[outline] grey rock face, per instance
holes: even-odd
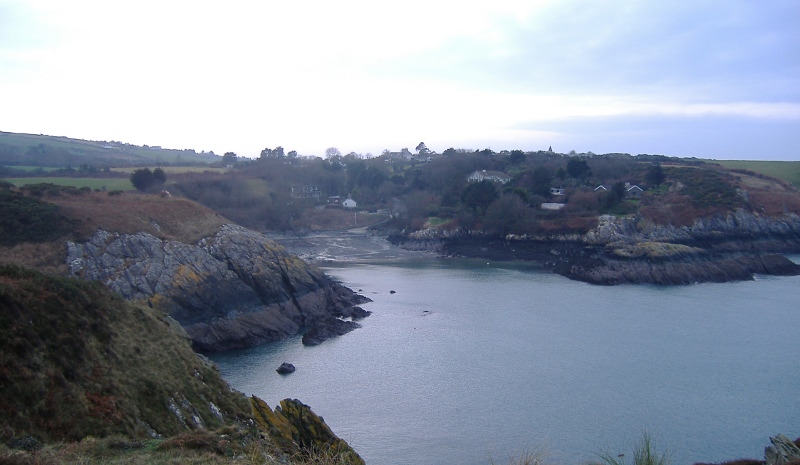
[[[312,327],[349,307],[369,300],[333,282],[318,269],[305,263],[262,235],[239,226],[225,225],[212,237],[206,238],[194,245],[162,240],[146,233],[127,235],[98,231],[86,243],[67,243],[68,261],[72,274],[85,279],[99,281],[127,299],[144,302],[165,311],[182,325],[198,350],[213,351],[252,346],[295,334],[305,327]]]
[[[782,465],[798,461],[800,460],[800,447],[784,435],[779,435],[770,438],[772,445],[765,448],[765,461],[766,465]]]
[[[642,283],[669,284],[685,284],[697,282],[721,282],[753,279],[754,274],[800,275],[800,266],[780,254],[800,252],[800,217],[794,213],[770,218],[742,210],[696,220],[691,226],[658,225],[646,218],[635,216],[618,217],[611,215],[600,216],[596,227],[585,234],[540,236],[508,235],[501,239],[482,238],[473,231],[463,231],[459,234],[436,234],[436,230],[426,230],[418,234],[392,238],[393,242],[407,248],[427,249],[448,255],[460,255],[506,260],[537,260],[568,278],[599,284]]]

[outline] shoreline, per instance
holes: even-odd
[[[800,253],[800,241],[768,239],[738,239],[710,241],[689,241],[685,243],[639,242],[604,244],[589,244],[576,238],[560,240],[506,239],[486,236],[413,239],[403,235],[379,234],[374,230],[359,228],[344,231],[322,231],[301,235],[272,235],[268,236],[294,254],[318,266],[330,265],[338,263],[387,262],[434,256],[442,258],[453,257],[475,258],[497,261],[538,263],[542,268],[571,279],[599,285],[637,284],[682,285],[703,282],[728,282],[752,280],[756,274],[783,276],[800,275],[800,266],[786,256]]]

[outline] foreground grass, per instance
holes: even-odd
[[[246,465],[346,465],[351,463],[345,455],[323,450],[315,450],[308,454],[286,457],[268,439],[264,439],[254,430],[229,426],[216,431],[201,430],[189,432],[167,439],[154,439],[143,441],[133,440],[120,436],[97,439],[90,437],[75,443],[62,443],[30,448],[32,450],[14,450],[0,444],[0,463],[12,465],[155,465],[225,465],[229,464]]]
[[[642,437],[633,449],[633,455],[631,465],[670,465],[671,461],[667,452],[659,453],[654,448],[649,434],[645,432]],[[600,456],[600,462],[595,463],[595,465],[629,465],[624,454],[615,455],[604,451]]]

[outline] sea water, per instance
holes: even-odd
[[[324,269],[328,274],[374,300],[362,307],[372,312],[359,329],[315,347],[304,347],[298,337],[260,347],[213,356],[226,379],[238,390],[261,397],[274,407],[283,398],[296,398],[311,406],[339,436],[348,441],[369,464],[500,464],[527,453],[541,453],[552,464],[578,464],[597,459],[600,453],[632,455],[632,448],[646,432],[657,450],[669,452],[674,465],[762,457],[770,436],[780,433],[796,439],[800,434],[800,277],[758,277],[754,281],[669,287],[642,285],[603,287],[572,281],[533,266],[472,260],[426,258],[392,263],[350,263]],[[274,371],[283,361],[295,364],[297,372],[283,377]]]

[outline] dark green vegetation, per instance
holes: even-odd
[[[54,277],[13,265],[0,265],[0,385],[3,394],[0,398],[0,462],[5,463],[298,463],[360,464],[364,462],[306,406],[296,401],[283,401],[281,410],[273,411],[257,398],[248,399],[228,387],[213,364],[193,353],[179,324],[154,309],[129,303],[97,283]]]
[[[6,178],[5,181],[18,187],[39,184],[51,184],[68,187],[85,188],[101,191],[115,191],[134,190],[129,178],[83,178],[61,177],[14,177],[12,178]]]
[[[166,175],[162,168],[157,168],[151,171],[149,168],[142,168],[134,171],[131,175],[130,180],[132,185],[139,191],[152,191],[162,188],[166,182]]]
[[[128,435],[134,437],[148,437],[154,429],[161,434],[172,435],[184,431],[186,426],[177,415],[170,414],[170,403],[188,402],[198,407],[192,410],[206,426],[220,426],[223,420],[213,415],[208,406],[211,401],[231,419],[249,414],[249,407],[240,397],[232,394],[212,364],[205,363],[191,351],[179,326],[154,310],[130,304],[107,290],[99,283],[52,277],[11,265],[3,265],[0,269],[0,326],[4,335],[0,340],[0,385],[4,386],[0,406],[1,423],[6,426],[6,435],[32,436],[44,441],[78,440],[86,436]]]
[[[0,245],[11,245],[21,242],[41,242],[53,240],[70,230],[70,221],[59,213],[56,205],[40,200],[41,191],[32,191],[32,195],[26,196],[14,190],[7,184],[0,184],[0,235]],[[64,190],[72,195],[78,195],[82,192],[76,190]]]
[[[426,228],[480,230],[490,234],[525,234],[535,236],[584,233],[596,225],[597,216],[608,213],[617,215],[640,214],[658,224],[681,226],[690,225],[695,219],[739,209],[771,215],[800,212],[798,192],[791,184],[754,172],[726,169],[716,164],[694,159],[680,159],[661,156],[616,154],[560,154],[549,152],[509,152],[473,151],[449,149],[443,154],[427,153],[423,156],[385,154],[378,158],[362,159],[354,155],[338,156],[329,159],[263,156],[257,160],[240,160],[225,174],[190,174],[173,176],[170,190],[195,200],[251,228],[284,230],[306,228],[308,212],[327,203],[330,196],[352,196],[361,210],[383,211],[392,216],[392,222],[384,225],[409,232]],[[470,174],[484,172],[505,176],[505,184],[493,179],[468,181]]]

